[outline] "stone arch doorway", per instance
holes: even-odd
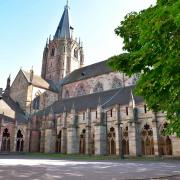
[[[92,140],[91,145],[92,143],[91,150],[91,154],[95,154],[95,136],[93,132],[92,136]]]
[[[153,136],[153,132],[149,125],[147,124],[145,124],[144,127],[141,132],[141,141],[142,155],[154,155],[154,147]]]
[[[123,132],[122,143],[122,147],[123,155],[129,155],[129,140],[128,131],[128,127],[126,127]]]
[[[108,154],[111,155],[115,155],[116,154],[116,150],[115,135],[115,129],[112,127],[111,127],[109,132],[108,135]]]
[[[85,144],[86,141],[85,140],[86,136],[85,138],[86,132],[86,131],[87,130],[83,129],[80,135],[79,149],[79,153],[81,154],[85,154],[86,148],[86,142]]]
[[[169,125],[165,122],[160,128],[160,132],[159,145],[159,155],[172,155],[172,143],[171,138],[167,135],[165,135],[165,128]]]
[[[18,152],[22,152],[24,148],[24,144],[23,135],[21,131],[22,130],[18,130],[16,140],[16,151]]]
[[[159,154],[162,155],[172,155],[172,142],[169,136],[161,135],[159,141]]]
[[[61,153],[61,141],[62,135],[62,131],[60,129],[58,136],[57,134],[56,145],[56,151],[57,153]]]
[[[2,139],[1,151],[10,151],[10,132],[9,134],[7,127],[5,130],[4,128]]]

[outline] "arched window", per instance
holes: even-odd
[[[172,143],[171,138],[167,135],[165,135],[164,130],[165,132],[165,127],[167,126],[166,122],[161,129],[160,131],[159,146],[159,154],[162,155],[172,155]]]
[[[76,91],[76,95],[79,96],[85,95],[86,93],[84,88],[83,85],[81,85],[77,87]]]
[[[4,128],[2,139],[1,151],[10,151],[10,132],[9,134],[7,127],[5,130]]]
[[[61,143],[62,131],[59,131],[59,134],[57,135],[56,144],[56,152],[61,153]]]
[[[115,135],[115,129],[112,127],[111,127],[109,132],[108,135],[108,151],[109,155],[115,155],[116,154],[116,150]]]
[[[112,86],[113,89],[122,87],[123,85],[122,80],[116,77],[113,79]]]
[[[123,155],[129,155],[129,140],[128,131],[128,127],[126,127],[123,132],[122,143],[122,147]]]
[[[145,124],[144,127],[141,132],[141,141],[142,145],[141,143],[142,147],[142,155],[154,155],[154,147],[153,136],[153,132],[149,125],[147,124]]]
[[[94,93],[103,91],[103,84],[99,82],[95,85],[95,86],[93,90]]]
[[[16,143],[16,151],[18,152],[22,152],[24,148],[24,143],[23,136],[21,130],[18,130],[17,134]]]
[[[51,50],[50,55],[53,56],[55,55],[55,50],[54,46]]]
[[[80,140],[79,144],[80,142],[79,147],[79,153],[81,154],[85,154],[86,148],[86,144],[85,139],[86,131],[87,130],[83,129],[81,134],[80,135]]]

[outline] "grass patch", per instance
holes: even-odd
[[[29,156],[30,157],[45,158],[49,158],[62,159],[66,159],[71,160],[69,159],[76,160],[120,160],[120,156],[109,156],[103,155],[105,156],[101,155],[88,155],[72,154],[68,154],[52,153],[26,153],[25,155]]]
[[[175,157],[169,156],[170,157],[162,156],[136,156],[138,157],[126,156],[122,158],[124,159],[121,159],[121,157],[116,155],[112,156],[108,155],[87,155],[73,154],[69,154],[51,153],[24,153],[27,157],[34,158],[45,158],[54,159],[71,160],[105,160],[126,160],[143,161],[155,161],[172,160],[180,160],[180,158],[179,157]]]

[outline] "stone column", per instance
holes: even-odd
[[[174,134],[171,138],[172,142],[172,155],[176,157],[180,157],[180,138],[177,138]]]
[[[130,119],[128,127],[129,141],[129,150],[130,156],[136,156],[141,155],[141,141],[139,129],[138,114],[136,106],[135,109],[134,107],[130,113],[131,121]]]
[[[86,114],[86,152],[85,150],[86,154],[91,154],[92,143],[91,136],[91,120],[90,113],[90,109],[87,109]]]
[[[26,133],[25,139],[25,143],[24,150],[25,152],[29,152],[30,138],[30,122],[29,120],[26,130],[25,134]]]
[[[61,144],[61,153],[65,153],[63,154],[67,153],[67,129],[68,128],[64,127],[62,129]]]
[[[12,147],[12,151],[15,152],[16,152],[16,148],[17,138],[17,120],[15,120],[14,129],[13,142],[12,146],[10,147]]]
[[[159,142],[158,144],[159,140],[159,136],[160,137],[158,129],[157,114],[156,112],[152,112],[152,125],[153,135],[154,149],[154,154],[155,156],[159,156]]]
[[[56,134],[55,130],[54,130],[50,128],[49,128],[45,130],[45,145],[44,152],[47,153],[54,153],[55,152],[56,138]]]
[[[97,120],[95,126],[95,154],[98,155],[103,155],[107,154],[107,120],[105,115],[104,117],[104,112],[102,112],[102,110],[101,106],[98,106],[97,109]],[[105,120],[105,122],[103,121]],[[104,118],[105,116],[105,119]]]
[[[122,143],[121,134],[123,132],[120,132],[120,121],[121,123],[120,116],[120,106],[118,105],[116,105],[115,112],[116,110],[115,115],[116,122],[115,125],[115,133],[116,137],[115,135],[116,149],[116,155],[120,155],[121,153],[121,147]]]
[[[71,123],[73,123],[69,125],[67,131],[67,153],[70,154],[78,154],[79,152],[79,141],[78,132],[77,119],[74,107],[72,107],[71,112]]]
[[[41,127],[41,131],[40,144],[40,152],[43,153],[45,152],[45,131],[44,127]]]

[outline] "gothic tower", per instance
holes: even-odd
[[[79,42],[77,42],[77,37],[75,40],[73,36],[73,32],[74,28],[73,28],[70,23],[69,12],[70,7],[69,9],[68,2],[65,7],[60,21],[52,41],[50,37],[49,39],[46,43],[43,54],[41,77],[47,80],[51,80],[56,83],[67,75],[74,70],[79,68],[83,66],[84,62],[84,56],[82,44],[79,39]]]

